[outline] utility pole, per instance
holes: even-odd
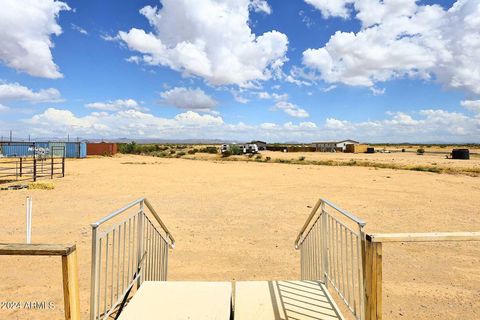
[[[12,130],[10,130],[10,142],[12,142]]]

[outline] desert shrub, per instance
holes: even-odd
[[[305,160],[305,156],[301,156],[297,159],[300,161],[304,161]]]
[[[168,157],[169,155],[169,153],[165,151],[155,151],[149,154],[152,156],[157,157]]]
[[[118,150],[120,153],[127,154],[131,154],[135,153],[136,147],[137,146],[135,141],[130,142],[132,143],[124,143],[118,144]]]
[[[218,153],[218,151],[217,147],[211,146],[207,147],[205,147],[198,150],[199,153],[205,153],[214,154]]]
[[[225,150],[227,151],[222,152],[222,158],[225,158],[231,156],[231,152],[229,150]]]
[[[187,153],[192,155],[198,152],[198,149],[191,149],[187,151]]]
[[[175,150],[171,149],[170,152],[171,155],[175,154],[177,152]]]
[[[234,145],[230,145],[229,150],[232,156],[233,155],[238,155],[243,154],[243,152],[238,145],[232,144]]]
[[[265,160],[266,161],[270,161],[271,159],[271,157],[267,156]]]
[[[417,154],[422,155],[426,152],[425,151],[423,148],[419,148],[418,150],[417,148]]]
[[[183,151],[180,151],[179,153],[178,151],[176,155],[178,158],[186,155],[187,154]]]
[[[259,155],[256,155],[255,159],[258,160],[262,159],[262,155],[258,154]]]

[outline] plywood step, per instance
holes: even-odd
[[[121,320],[226,320],[230,319],[231,311],[232,286],[230,282],[205,282],[175,281],[161,282],[145,281],[121,314],[119,318]]]
[[[236,283],[235,290],[235,320],[286,320],[290,319],[301,320],[305,319],[310,320],[314,319],[329,320],[344,319],[338,310],[337,306],[322,283],[315,281],[241,281]]]

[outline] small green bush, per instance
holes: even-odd
[[[183,151],[181,151],[177,153],[176,156],[178,158],[179,158],[186,155],[187,154]]]
[[[232,144],[231,146],[230,144],[229,150],[232,156],[233,155],[238,155],[243,154],[243,150],[241,150],[239,146],[234,144]]]
[[[225,150],[227,151],[222,152],[222,158],[230,157],[231,156],[231,152],[229,150]]]
[[[425,153],[425,149],[421,148],[417,149],[417,154],[419,155],[423,155]]]
[[[218,153],[218,151],[217,147],[211,146],[207,147],[205,147],[198,150],[199,153],[205,153],[214,154]]]

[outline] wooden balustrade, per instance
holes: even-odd
[[[0,244],[0,255],[11,255],[34,256],[62,256],[63,289],[65,313],[65,320],[80,320],[80,302],[78,280],[78,272],[77,253],[75,245],[47,244],[27,244],[13,243],[11,244]]]
[[[378,320],[382,319],[382,243],[387,242],[428,242],[451,241],[480,241],[480,232],[437,232],[435,233],[413,233],[367,234],[362,247],[363,263],[365,298],[365,320]]]

